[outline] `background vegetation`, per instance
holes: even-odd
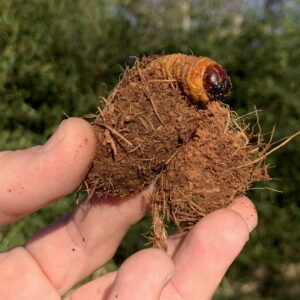
[[[66,115],[79,116],[96,111],[99,96],[105,96],[118,80],[123,68],[131,61],[130,56],[179,52],[210,56],[225,66],[232,78],[234,85],[229,101],[233,109],[243,114],[253,110],[254,105],[261,110],[260,119],[263,132],[269,132],[276,123],[275,139],[281,139],[299,130],[300,100],[300,4],[299,0],[235,0],[231,1],[161,0],[92,0],[88,1],[72,0],[7,0],[0,3],[0,150],[25,148],[45,141]],[[281,190],[281,194],[267,189],[249,191],[249,195],[256,203],[260,217],[260,224],[240,257],[231,268],[214,299],[300,299],[300,238],[299,157],[300,139],[297,139],[272,155],[268,160],[272,167],[270,175],[277,180],[257,186]],[[42,226],[69,212],[74,201],[74,196],[62,200],[12,225],[0,227],[0,251],[22,243]],[[129,232],[110,266],[121,263],[129,254],[143,247],[146,242],[141,235],[149,230],[147,218]]]

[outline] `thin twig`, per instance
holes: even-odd
[[[152,83],[155,82],[176,82],[176,80],[174,79],[153,79],[155,80],[151,80],[147,81]]]
[[[94,183],[94,184],[85,201],[89,206],[90,204],[92,199],[96,191],[97,186],[100,180],[100,175]]]
[[[272,146],[272,142],[275,132],[275,130],[276,126],[274,125],[271,132],[270,136],[269,141],[263,150],[265,152]]]
[[[177,149],[165,163],[165,166],[167,166],[170,162],[177,154],[181,149],[183,147],[181,147]]]
[[[287,140],[283,142],[265,154],[261,156],[257,159],[248,163],[248,164],[243,165],[238,167],[238,169],[246,167],[250,165],[256,164],[257,163],[264,159],[272,153],[285,145],[289,142],[294,138],[299,135],[300,135],[300,130],[293,135],[286,139]]]
[[[258,111],[257,110],[255,105],[254,107],[256,118],[256,125],[257,125],[259,130],[258,139],[258,143],[259,145],[262,141],[262,139],[261,132],[262,132],[259,119]]]
[[[283,191],[278,190],[268,187],[253,187],[255,188],[250,188],[247,190],[269,190],[280,193],[283,193]]]
[[[268,152],[267,152],[265,156],[267,156],[274,152],[275,151],[282,147],[294,138],[299,135],[300,135],[300,131],[297,132],[293,135],[288,138],[287,139],[285,142],[283,142],[279,145],[274,148]]]
[[[262,111],[263,110],[257,110],[256,108],[256,111],[253,111],[243,115],[239,116],[236,118],[234,119],[236,120],[243,119],[248,116],[254,114],[255,114]]]
[[[107,129],[112,133],[117,136],[125,142],[130,146],[133,146],[133,144],[121,134],[117,131],[108,125],[101,123],[95,122],[95,124],[106,128]]]

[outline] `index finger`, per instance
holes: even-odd
[[[96,138],[93,130],[89,123],[79,118],[71,118],[62,122],[58,129],[45,145],[41,146],[37,146],[23,150],[0,152],[0,225],[12,222],[24,216],[45,206],[59,198],[68,194],[78,187],[84,178],[89,168],[92,159],[95,153]]]

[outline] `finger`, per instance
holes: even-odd
[[[25,150],[0,152],[0,224],[12,222],[27,214],[47,205],[51,202],[71,192],[80,185],[87,171],[95,152],[96,138],[93,130],[89,123],[81,119],[72,118],[63,121],[58,129],[45,145],[33,147]]]
[[[92,281],[80,287],[69,295],[63,300],[95,300],[93,299],[102,300],[107,300],[107,296],[110,289],[111,289],[112,285],[115,280],[117,273],[118,272],[113,272],[107,274]]]
[[[5,253],[0,253],[0,295],[0,299],[6,300],[27,299],[50,299],[57,300],[62,298],[48,280],[46,276],[31,256],[26,251],[23,247],[16,247]]]
[[[118,272],[113,272],[92,281],[82,286],[72,293],[66,300],[83,300],[100,299],[98,300],[120,299],[124,300],[128,299],[132,300],[137,299],[158,299],[162,289],[174,274],[174,264],[165,253],[157,249],[146,249],[135,254],[125,261]]]
[[[237,212],[242,216],[246,223],[250,232],[257,226],[258,220],[257,212],[255,207],[252,201],[247,197],[243,195],[236,197],[229,207],[229,208]],[[170,256],[173,257],[176,252],[183,242],[186,235],[182,233],[176,233],[171,235],[170,235],[168,239],[168,251],[167,251]]]
[[[181,246],[182,243],[184,242],[186,235],[183,233],[176,232],[176,233],[169,235],[167,243],[168,244],[167,251],[168,255],[172,258]]]
[[[200,295],[202,299],[210,299],[221,281],[226,271],[242,249],[249,236],[248,224],[242,215],[233,209],[221,209],[205,217],[199,221],[181,243],[181,244],[174,254],[174,260],[177,272],[171,283],[165,289],[162,296],[162,300],[169,299],[182,299],[199,299]],[[252,213],[255,219],[255,210]],[[235,209],[241,205],[237,204]]]
[[[253,203],[248,197],[244,196],[239,196],[233,201],[229,207],[231,209],[237,212],[242,216],[246,223],[250,232],[257,226],[258,222],[258,218],[257,211]]]
[[[62,295],[78,282],[99,268],[109,260],[114,254],[121,240],[126,233],[130,226],[142,218],[147,210],[147,202],[145,199],[150,191],[149,189],[133,197],[127,198],[114,198],[100,199],[90,205],[84,204],[75,209],[74,213],[66,218],[55,223],[31,238],[27,243],[26,248],[34,259],[35,259],[49,279],[59,292]]]
[[[147,300],[158,300],[164,287],[170,280],[174,276],[175,270],[173,262],[167,254],[159,249],[149,249],[143,250],[135,254],[125,261],[118,271],[116,279],[108,295],[107,300],[119,299],[126,300],[138,300],[142,299]]]

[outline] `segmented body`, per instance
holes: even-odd
[[[227,96],[232,86],[230,78],[225,70],[215,61],[207,57],[198,57],[181,54],[172,54],[159,57],[152,62],[151,66],[159,72],[161,77],[170,80],[174,80],[180,83],[185,94],[193,101],[200,104],[205,104],[209,101],[214,100],[221,100],[226,96]]]

